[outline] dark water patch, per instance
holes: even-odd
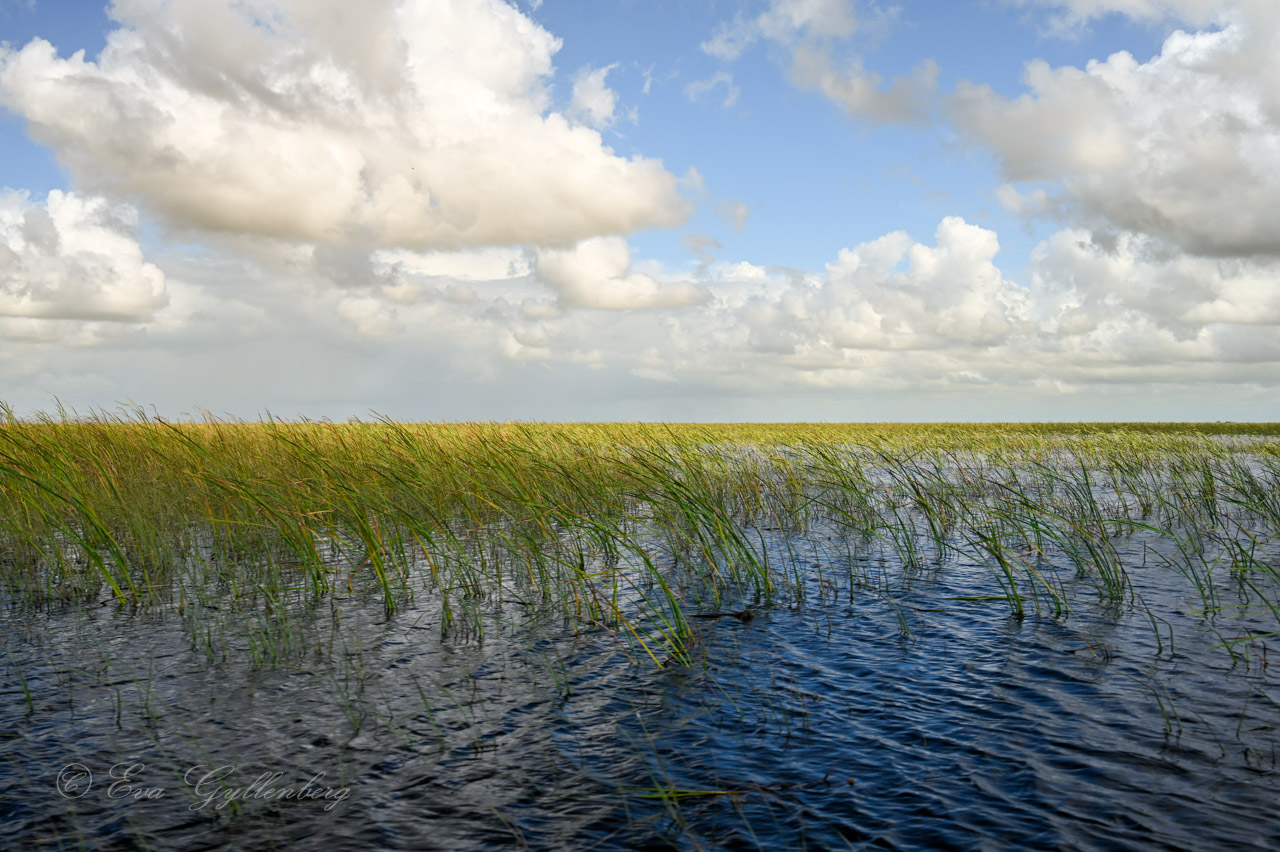
[[[795,595],[787,604],[725,599],[720,606],[739,615],[695,620],[689,665],[655,669],[610,629],[569,621],[535,601],[487,603],[470,616],[483,631],[441,633],[442,606],[429,594],[390,616],[379,600],[295,601],[285,614],[226,610],[217,654],[199,645],[183,617],[99,607],[50,613],[6,611],[0,663],[0,772],[6,792],[3,848],[288,849],[322,838],[329,849],[603,848],[1072,848],[1093,849],[1274,848],[1280,845],[1279,687],[1264,636],[1223,649],[1230,637],[1264,635],[1273,622],[1258,593],[1223,573],[1212,613],[1188,579],[1152,554],[1178,555],[1166,542],[1121,539],[1116,549],[1135,594],[1117,603],[1065,561],[1050,561],[1070,614],[1030,606],[1018,617],[990,565],[962,553],[942,563],[923,541],[920,566],[905,571],[891,547],[860,548],[816,525],[806,533],[764,532],[762,554],[794,569]],[[92,787],[78,798],[58,792],[58,773],[73,762],[93,773]],[[288,654],[260,654],[263,632],[279,629],[294,637]]]

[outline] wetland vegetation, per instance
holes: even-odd
[[[1280,426],[1273,424],[410,424],[395,422],[169,422],[141,411],[20,419],[5,408],[0,425],[0,548],[5,786],[17,792],[0,844],[44,847],[281,848],[320,829],[341,849],[484,846],[920,848],[979,844],[1177,847],[1200,835],[1238,843],[1280,841],[1274,810],[1280,711],[1268,654],[1280,631]],[[57,787],[70,763],[98,779],[89,791]]]

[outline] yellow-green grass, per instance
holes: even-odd
[[[960,557],[989,565],[1012,614],[1034,610],[1062,616],[1070,610],[1059,573],[1046,568],[1046,555],[1067,563],[1109,600],[1140,606],[1116,543],[1136,533],[1173,539],[1180,556],[1167,562],[1187,577],[1209,611],[1219,606],[1213,573],[1227,570],[1274,603],[1278,569],[1261,555],[1280,532],[1280,424],[611,424],[327,422],[168,422],[139,412],[18,419],[5,407],[0,428],[0,578],[13,608],[108,602],[115,606],[176,608],[192,621],[193,640],[201,636],[201,619],[217,602],[245,601],[272,613],[301,598],[367,592],[381,596],[390,612],[414,595],[437,595],[446,632],[482,604],[514,599],[618,632],[641,661],[680,662],[693,634],[689,616],[797,598],[807,585],[802,566],[765,542],[820,523],[892,553],[906,571]]]

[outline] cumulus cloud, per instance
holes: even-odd
[[[414,275],[436,279],[478,282],[525,276],[531,271],[527,253],[520,248],[490,247],[466,251],[421,253],[404,250],[385,250],[375,253],[372,261],[381,268],[395,268]]]
[[[1125,233],[1106,245],[1085,229],[1064,229],[1039,245],[1033,253],[1033,285],[1042,295],[1042,315],[1052,332],[1085,336],[1111,323],[1148,324],[1184,341],[1223,333],[1221,326],[1280,326],[1280,295],[1274,264],[1249,260],[1194,257],[1170,252],[1150,237]]]
[[[1000,247],[995,233],[950,216],[937,227],[935,247],[916,242],[900,231],[840,252],[821,278],[803,282],[773,299],[758,299],[743,307],[744,322],[752,331],[752,345],[767,351],[794,353],[802,348],[825,350],[927,350],[955,346],[990,346],[1001,342],[1025,325],[1029,309],[1026,290],[1005,279],[993,261]]]
[[[634,377],[740,394],[794,394],[797,388],[938,391],[985,387],[1051,393],[1139,383],[1248,385],[1263,382],[1280,361],[1280,290],[1274,287],[1274,266],[1262,261],[1193,257],[1171,252],[1154,238],[1134,233],[1099,242],[1087,229],[1063,229],[1035,248],[1026,285],[1006,278],[996,264],[1000,241],[994,232],[951,216],[941,221],[932,241],[918,241],[899,231],[842,250],[821,272],[770,269],[746,263],[709,263],[700,277],[712,299],[675,314],[629,313],[602,325],[582,320],[581,312],[568,312],[546,325],[551,338],[601,348],[605,363],[628,364]]]
[[[702,258],[696,286],[635,263],[624,240],[598,237],[568,249],[531,252],[523,267],[510,258],[471,259],[476,275],[498,275],[459,300],[447,297],[428,257],[421,266],[394,264],[408,282],[434,289],[433,297],[398,303],[383,289],[324,291],[338,317],[361,337],[411,341],[425,329],[478,360],[475,369],[500,378],[506,363],[589,364],[644,379],[732,394],[792,394],[796,389],[941,390],[981,387],[1053,393],[1143,382],[1232,385],[1266,383],[1269,370],[1280,370],[1280,288],[1275,287],[1275,264],[1267,260],[1186,256],[1148,235],[1125,233],[1106,238],[1084,228],[1063,228],[1034,248],[1025,281],[1012,280],[1000,271],[997,233],[950,216],[924,241],[899,231],[840,250],[821,270],[806,271]],[[711,243],[691,240],[691,249],[706,249]]]
[[[556,291],[560,303],[565,307],[616,310],[686,307],[706,301],[709,295],[702,289],[687,282],[660,283],[648,275],[633,271],[629,247],[624,239],[616,237],[599,237],[584,241],[569,249],[539,249],[536,254],[536,271],[539,278]]]
[[[338,313],[360,336],[411,341],[419,329],[449,329],[450,339],[489,379],[498,380],[514,365],[540,363],[624,372],[634,380],[732,394],[792,394],[802,387],[820,394],[843,388],[907,392],[981,388],[1056,393],[1145,382],[1232,385],[1258,384],[1280,360],[1280,290],[1274,287],[1274,266],[1267,261],[1189,257],[1144,234],[1119,234],[1107,240],[1084,228],[1062,229],[1034,249],[1026,281],[1011,280],[997,266],[1000,244],[995,232],[949,216],[927,241],[897,231],[841,250],[822,269],[810,272],[701,258],[696,287],[657,270],[638,269],[624,240],[600,237],[568,249],[531,252],[524,267],[494,255],[474,269],[503,277],[469,289],[465,301],[438,297],[401,305],[378,289],[335,295]],[[407,279],[437,287],[444,281],[426,272],[437,259],[415,269],[396,264]],[[690,240],[690,249],[706,249],[711,242]],[[555,293],[554,302],[538,292],[548,286]]]
[[[1005,183],[996,187],[995,194],[1002,207],[1012,213],[1023,216],[1032,217],[1050,215],[1055,208],[1055,201],[1050,195],[1047,189],[1040,187],[1032,188],[1025,192],[1021,191],[1013,184]]]
[[[98,198],[52,190],[43,204],[33,203],[25,192],[0,191],[0,316],[39,319],[110,320],[130,323],[145,320],[168,302],[165,275],[155,266],[146,262],[134,235],[138,223],[135,210]]]
[[[43,405],[40,387],[57,387],[64,396],[92,377],[85,399],[144,398],[165,406],[202,404],[251,416],[262,409],[346,417],[370,407],[412,417],[723,417],[727,404],[737,416],[993,417],[987,401],[1010,399],[1001,416],[1025,416],[1027,400],[1041,404],[1162,383],[1187,389],[1187,400],[1255,400],[1242,410],[1266,416],[1280,375],[1280,292],[1269,260],[1189,257],[1144,234],[1105,236],[1083,228],[1064,228],[1034,249],[1025,281],[1000,273],[998,235],[958,218],[946,218],[930,238],[895,232],[842,249],[819,269],[807,271],[712,259],[699,270],[696,287],[632,257],[624,240],[598,237],[569,249],[440,253],[379,252],[368,267],[341,253],[317,256],[309,249],[250,261],[200,250],[156,259],[171,276],[170,304],[142,323],[0,317],[0,336],[15,342],[0,360],[0,378],[17,404]],[[1139,416],[1137,409],[1058,409],[1061,416]],[[890,407],[860,414],[849,404],[878,398]],[[655,394],[668,396],[667,408],[648,407]]]
[[[371,295],[352,295],[344,298],[337,303],[337,313],[350,322],[360,334],[369,337],[386,337],[403,330],[397,320],[397,311],[389,306],[383,301]]]
[[[911,122],[925,119],[936,88],[938,67],[928,59],[909,76],[896,79],[886,86],[882,76],[865,68],[860,57],[840,52],[839,46],[864,27],[851,0],[771,0],[764,11],[753,17],[738,15],[730,22],[721,24],[701,47],[708,55],[733,62],[760,40],[783,49],[789,58],[788,77],[800,89],[817,91],[843,108],[848,115],[880,122]],[[883,21],[875,21],[876,28],[883,26]]]
[[[597,69],[583,68],[574,78],[570,116],[580,122],[599,130],[603,130],[614,123],[618,98],[617,93],[606,85],[606,76],[618,66],[614,63]]]
[[[1280,254],[1280,106],[1280,6],[1269,2],[1248,2],[1235,8],[1222,30],[1171,34],[1159,55],[1143,64],[1124,51],[1085,67],[1052,68],[1041,60],[1028,64],[1024,77],[1030,92],[1009,100],[986,86],[962,82],[951,103],[958,126],[970,139],[994,150],[1004,177],[1012,183],[1051,182],[1060,187],[1061,199],[1039,199],[1043,209],[1058,209],[1093,229],[1152,235],[1195,255],[1243,257]],[[1003,199],[1016,205],[1019,198],[1005,191]]]
[[[177,226],[293,240],[421,249],[523,244],[568,245],[586,238],[681,222],[687,212],[675,178],[656,160],[615,155],[595,129],[612,114],[603,68],[588,75],[575,101],[580,122],[550,110],[548,82],[560,41],[502,0],[382,0],[354,5],[343,0],[262,0],[253,4],[210,0],[115,0],[109,12],[119,24],[95,62],[78,53],[63,59],[48,42],[36,38],[20,50],[0,48],[0,103],[27,120],[31,136],[54,151],[82,188],[109,196],[132,198]]]
[[[996,233],[951,216],[929,238],[895,232],[842,249],[822,268],[797,271],[719,259],[724,248],[704,234],[689,233],[687,276],[636,260],[621,233],[678,221],[701,180],[692,170],[683,185],[654,160],[620,158],[599,135],[619,115],[616,94],[606,85],[613,66],[581,69],[562,115],[552,111],[550,76],[558,41],[509,5],[489,0],[352,4],[274,0],[222,4],[181,0],[118,0],[112,11],[120,25],[100,58],[60,57],[43,41],[0,53],[0,100],[25,118],[87,190],[136,200],[181,227],[203,229],[201,250],[164,249],[148,263],[137,244],[137,212],[98,195],[54,192],[41,204],[20,193],[0,194],[0,336],[9,342],[0,373],[6,387],[85,387],[94,400],[135,395],[135,374],[184,402],[216,404],[237,375],[254,373],[253,387],[234,389],[250,407],[341,400],[349,415],[384,381],[383,400],[454,399],[459,408],[415,410],[409,416],[528,416],[503,404],[520,394],[579,398],[583,375],[633,401],[654,385],[685,400],[709,390],[726,399],[848,399],[844,387],[904,394],[971,388],[1057,392],[1141,383],[1274,388],[1280,373],[1280,231],[1280,88],[1280,7],[1259,0],[1212,9],[1191,2],[1036,2],[1082,23],[1114,10],[1144,21],[1212,15],[1220,30],[1174,34],[1150,62],[1120,54],[1082,69],[1029,65],[1027,95],[1012,99],[966,83],[951,102],[962,131],[997,154],[1004,178],[995,195],[1008,210],[1065,223],[1033,252],[1025,278],[1001,273]],[[849,45],[868,25],[847,0],[770,0],[758,16],[740,16],[715,32],[705,51],[728,62],[761,44],[780,57],[796,85],[821,92],[856,115],[893,121],[923,114],[933,90],[932,66],[887,84],[863,67]],[[690,97],[736,93],[734,77],[724,70]],[[741,231],[752,208],[731,200],[713,211]],[[580,416],[619,413],[582,406]]]

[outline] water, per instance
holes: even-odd
[[[904,571],[889,552],[858,551],[820,527],[805,534],[766,533],[764,549],[799,566],[804,595],[791,603],[753,609],[753,617],[700,619],[690,665],[657,669],[605,628],[573,626],[553,612],[511,601],[478,604],[483,636],[458,630],[441,637],[439,605],[429,593],[388,619],[380,601],[346,598],[294,603],[287,624],[290,654],[263,659],[264,617],[260,603],[222,610],[226,642],[196,643],[177,612],[131,612],[107,606],[48,613],[5,611],[0,746],[2,848],[290,849],[324,838],[325,849],[599,848],[1154,849],[1280,848],[1278,741],[1280,737],[1280,656],[1270,665],[1266,638],[1235,645],[1236,657],[1216,645],[1275,624],[1253,591],[1227,577],[1219,584],[1223,615],[1205,618],[1199,596],[1183,576],[1155,558],[1162,543],[1125,540],[1121,558],[1146,607],[1111,604],[1067,565],[1060,566],[1072,614],[1013,616],[1004,600],[957,600],[1001,593],[989,568],[959,558],[935,569]],[[93,774],[73,790],[58,791],[59,773],[74,762]]]

